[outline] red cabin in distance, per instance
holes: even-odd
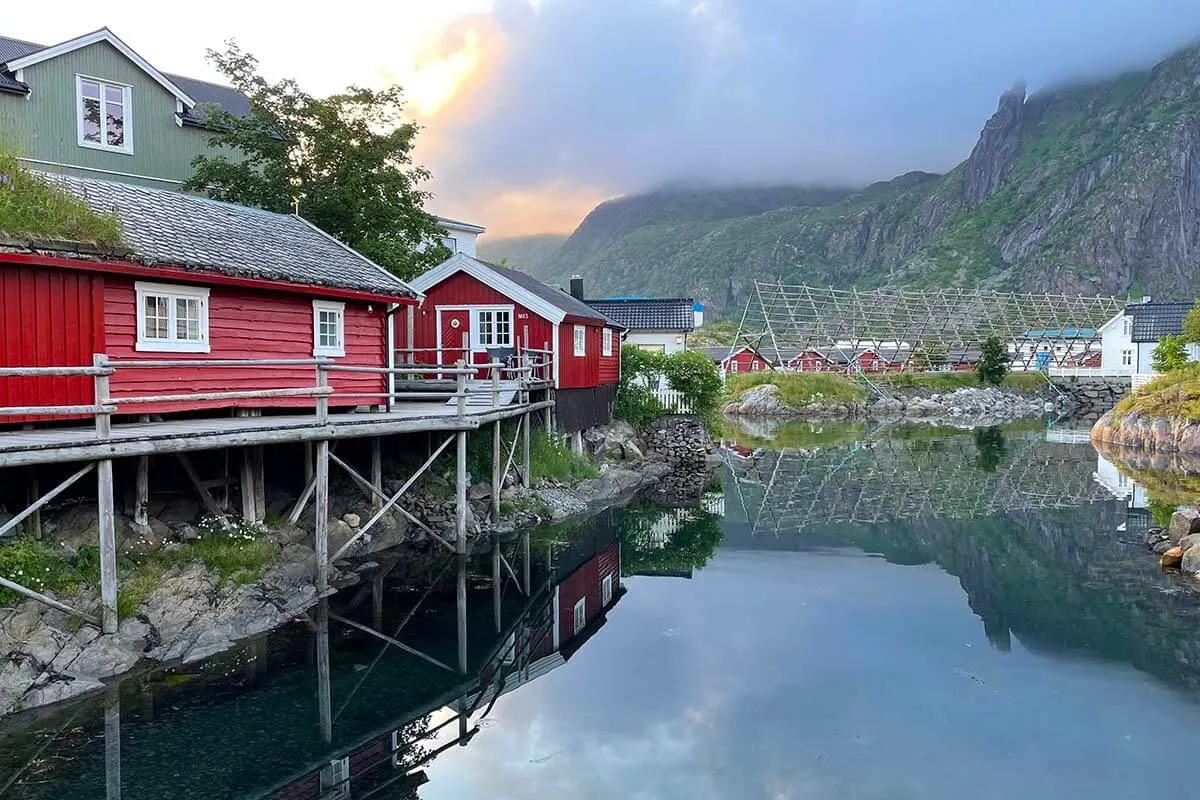
[[[109,388],[121,414],[192,412],[225,408],[313,408],[312,397],[203,400],[186,399],[121,407],[122,398],[314,387],[313,365],[267,367],[185,366],[191,361],[330,359],[340,364],[380,368],[388,366],[387,323],[389,309],[416,302],[416,292],[387,271],[296,216],[273,213],[164,190],[65,176],[46,176],[102,213],[116,213],[129,249],[118,255],[67,246],[55,251],[43,242],[0,247],[0,367],[92,366],[94,353],[118,363]],[[91,378],[0,378],[0,406],[19,407],[92,404],[94,392]],[[330,381],[336,392],[354,392],[358,398],[329,398],[333,407],[386,404],[386,377],[381,374],[332,373]],[[138,367],[149,360],[186,362],[176,367]]]
[[[408,349],[412,362],[450,364],[462,359],[472,363],[486,363],[494,359],[502,361],[526,353],[548,363],[545,377],[555,390],[556,412],[561,430],[570,433],[610,422],[620,371],[621,327],[567,292],[551,287],[524,273],[477,260],[461,252],[410,282],[412,287],[426,296],[422,304],[405,315],[396,315],[395,347],[402,353]]]

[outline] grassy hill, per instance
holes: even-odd
[[[1044,91],[1027,96],[1022,85],[1004,93],[969,157],[945,175],[914,172],[857,190],[803,187],[670,189],[608,201],[595,208],[561,247],[528,266],[543,279],[563,284],[572,274],[584,274],[592,294],[695,295],[717,309],[740,305],[752,280],[765,278],[821,285],[987,286],[1014,290],[1194,297],[1200,285],[1200,81],[1200,47],[1191,47],[1150,69],[1087,85]]]

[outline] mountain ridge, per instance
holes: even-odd
[[[1027,93],[1022,83],[1004,92],[968,157],[943,175],[914,171],[857,190],[799,186],[669,189],[608,200],[594,208],[559,248],[528,266],[543,280],[563,284],[574,274],[584,275],[590,294],[695,295],[716,309],[739,305],[755,278],[834,286],[985,286],[1003,290],[1155,295],[1191,299],[1200,283],[1200,46],[1192,45],[1151,68],[1100,81]]]

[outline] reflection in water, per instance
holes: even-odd
[[[881,437],[842,430],[793,434],[787,449],[771,450],[762,442],[727,450],[723,489],[686,508],[635,507],[601,516],[571,531],[542,531],[489,545],[469,559],[413,552],[392,567],[364,568],[364,583],[340,593],[288,628],[209,662],[131,678],[86,702],[7,720],[0,726],[0,800],[227,798],[351,800],[544,797],[753,798],[1134,798],[1169,791],[1177,777],[1159,768],[1164,746],[1200,746],[1200,620],[1194,595],[1159,573],[1133,530],[1152,499],[1139,484],[1069,432],[908,430]]]

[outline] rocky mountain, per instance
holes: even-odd
[[[508,266],[531,272],[537,272],[566,240],[568,236],[561,234],[541,234],[537,235],[497,238],[485,237],[477,244],[478,254],[481,259],[494,263],[503,262]]]
[[[1103,81],[1028,94],[1021,84],[1004,93],[968,158],[945,175],[914,172],[855,191],[788,187],[761,189],[672,189],[609,201],[595,208],[562,246],[532,269],[542,278],[563,284],[574,273],[589,281],[589,294],[694,294],[717,308],[739,305],[753,278],[774,278],[817,285],[904,286],[984,285],[1001,289],[1190,298],[1200,289],[1200,45],[1180,52],[1150,69]]]

